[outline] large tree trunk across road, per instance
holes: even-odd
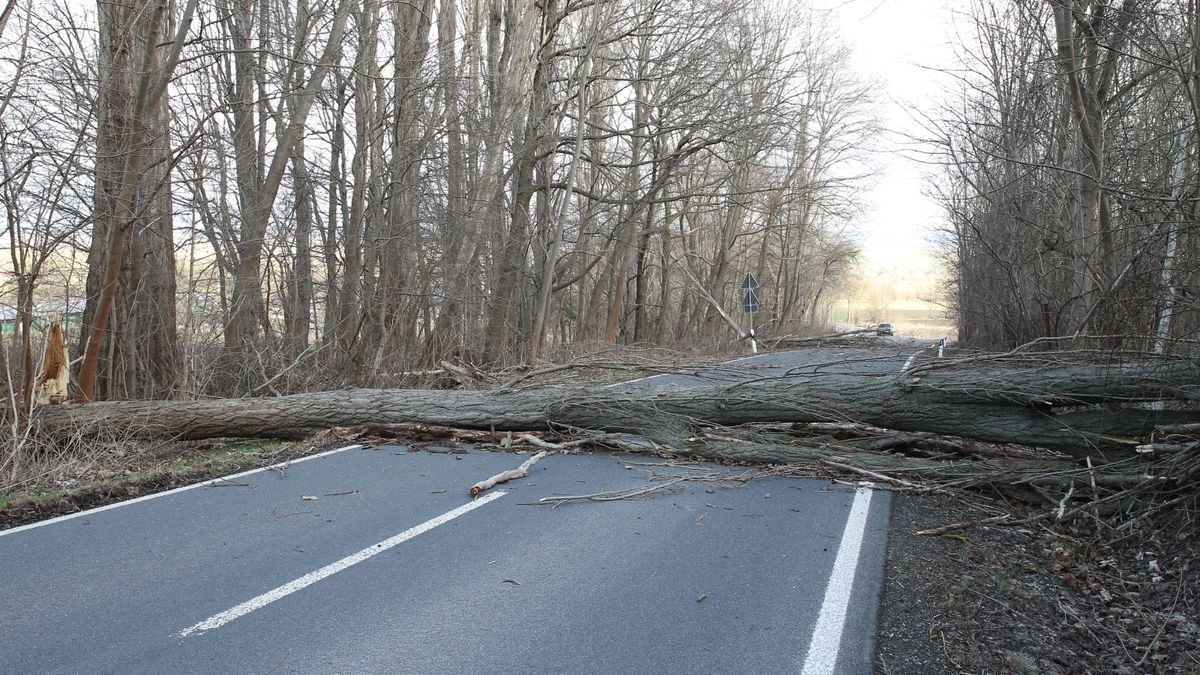
[[[739,382],[686,387],[650,387],[635,384],[587,388],[554,387],[482,391],[378,390],[356,389],[275,397],[196,401],[121,401],[41,408],[37,418],[42,433],[55,437],[133,434],[159,438],[268,437],[295,438],[337,426],[406,422],[495,430],[534,430],[560,426],[632,432],[675,441],[696,425],[730,425],[758,422],[810,422],[853,421],[897,430],[934,432],[991,442],[1014,443],[1065,450],[1074,454],[1128,453],[1158,425],[1200,423],[1200,413],[1194,410],[1152,410],[1140,403],[1158,400],[1184,401],[1193,406],[1200,397],[1200,370],[1189,361],[1165,360],[1133,364],[1052,364],[968,366],[910,371],[905,374],[846,374],[812,373],[748,378]]]

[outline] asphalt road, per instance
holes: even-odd
[[[717,383],[735,382],[749,378],[788,374],[800,375],[879,374],[897,372],[909,362],[909,358],[929,347],[929,343],[899,338],[880,338],[876,347],[848,347],[816,348],[767,353],[736,359],[717,366],[696,369],[690,372],[659,375],[612,385],[616,387],[631,384],[651,386],[673,386],[686,387]]]
[[[871,672],[889,511],[888,493],[820,481],[758,475],[757,471],[700,464],[682,468],[630,456],[551,456],[536,465],[528,478],[496,488],[473,502],[465,494],[474,481],[514,467],[524,458],[500,452],[437,453],[355,448],[0,534],[0,672],[415,672],[838,672]],[[756,356],[743,365],[752,368],[823,368],[831,351]],[[632,499],[538,503],[539,498],[649,488],[655,491]],[[865,367],[898,369],[908,356],[900,350]],[[645,386],[686,386],[665,376]]]

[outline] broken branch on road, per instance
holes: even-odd
[[[469,491],[470,497],[475,497],[498,484],[506,483],[510,481],[526,477],[534,464],[550,454],[548,451],[542,451],[525,460],[517,469],[503,472],[476,483],[470,487]]]

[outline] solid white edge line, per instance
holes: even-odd
[[[360,444],[351,445],[267,466],[209,480],[127,500],[65,515],[0,531],[0,537],[89,515],[125,506],[198,488],[211,486],[219,483],[265,471],[272,470],[362,447]]]
[[[391,537],[278,587],[182,630],[179,635],[183,637],[198,635],[222,626],[238,618],[307,587],[319,581],[379,554],[501,497],[505,495],[505,491],[497,491],[478,498]]]
[[[820,675],[834,673],[841,646],[841,640],[852,592],[872,494],[870,483],[865,483],[856,492],[826,588],[819,616],[815,625],[802,670],[802,675]]]
[[[907,372],[915,359],[920,353],[937,345],[937,342],[927,347],[921,349],[909,356],[899,372],[903,374]],[[939,347],[939,359],[942,355],[941,350]]]

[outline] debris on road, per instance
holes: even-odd
[[[530,468],[538,461],[550,454],[549,451],[543,451],[534,455],[521,464],[517,469],[506,471],[476,483],[470,487],[469,492],[470,496],[475,497],[498,484],[507,483],[508,481],[526,477]]]

